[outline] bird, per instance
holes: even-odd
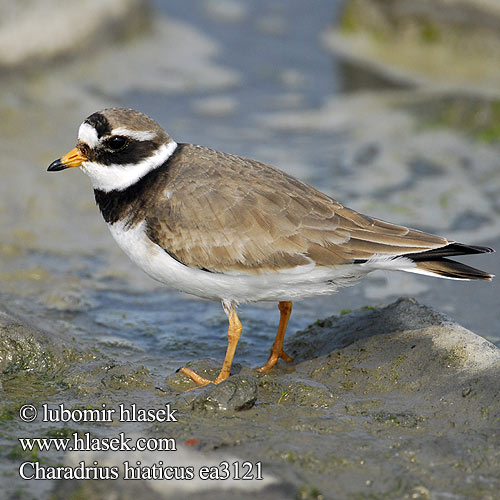
[[[284,351],[283,343],[293,301],[312,296],[330,294],[345,286],[354,284],[369,273],[379,269],[400,271],[456,280],[491,280],[493,275],[453,260],[449,257],[493,252],[493,248],[465,244],[359,213],[283,171],[258,161],[192,144],[175,142],[155,120],[137,110],[114,107],[92,113],[79,127],[76,147],[49,165],[48,172],[78,167],[91,179],[96,203],[116,242],[132,261],[152,278],[166,285],[205,299],[220,301],[228,319],[228,345],[222,368],[215,380],[207,379],[186,366],[179,370],[199,385],[216,384],[228,379],[242,328],[236,308],[246,302],[277,301],[280,314],[278,330],[267,361],[257,371],[267,372],[281,359],[288,363],[293,359]]]

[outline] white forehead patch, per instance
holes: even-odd
[[[78,140],[87,144],[90,148],[94,148],[98,145],[99,141],[98,137],[97,132],[94,127],[89,124],[84,122],[80,126],[78,133]]]
[[[152,131],[138,131],[130,130],[125,127],[120,127],[112,130],[112,135],[118,135],[123,136],[139,141],[146,141],[154,139],[158,135]]]

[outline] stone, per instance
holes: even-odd
[[[250,409],[255,403],[257,399],[258,389],[256,378],[245,375],[235,375],[216,385],[210,384],[204,388],[204,392],[193,401],[193,410],[231,410],[238,411]]]

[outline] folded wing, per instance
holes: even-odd
[[[316,190],[279,170],[255,161],[191,145],[182,145],[182,151],[171,163],[165,174],[164,189],[154,201],[154,208],[147,220],[149,237],[173,257],[187,266],[222,273],[259,273],[285,270],[314,262],[317,266],[336,267],[348,264],[363,264],[372,259],[405,256],[416,263],[414,268],[428,274],[461,279],[490,279],[490,275],[445,258],[449,256],[492,251],[484,247],[470,247],[452,242],[440,237],[386,222],[357,213]]]

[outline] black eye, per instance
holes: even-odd
[[[107,145],[111,150],[116,151],[123,149],[126,145],[128,140],[124,137],[120,136],[113,136],[115,137],[111,137],[107,142]]]

